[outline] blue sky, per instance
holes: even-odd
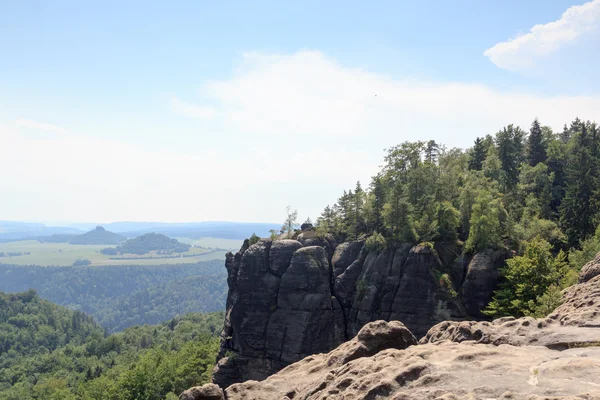
[[[406,140],[435,139],[449,146],[468,147],[476,136],[492,133],[512,121],[526,128],[535,117],[556,129],[577,116],[598,121],[600,86],[596,70],[600,60],[600,1],[380,1],[283,2],[119,1],[90,2],[68,1],[0,1],[0,169],[4,171],[0,219],[58,221],[164,220],[169,221],[230,220],[249,221],[278,221],[288,204],[313,217],[359,179],[366,185],[383,157],[382,149]]]

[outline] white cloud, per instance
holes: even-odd
[[[488,49],[484,53],[492,62],[500,68],[515,71],[525,70],[533,66],[537,60],[552,53],[580,37],[597,33],[600,26],[600,0],[594,0],[584,4],[570,7],[564,12],[560,19],[549,23],[535,25],[528,33],[507,41],[499,43]]]
[[[455,83],[402,79],[395,79],[363,70],[345,67],[318,51],[301,51],[290,55],[277,55],[254,53],[246,54],[242,65],[231,79],[207,82],[201,89],[202,96],[210,99],[217,111],[221,131],[238,132],[254,138],[278,138],[277,140],[297,140],[297,147],[327,141],[329,150],[352,147],[380,153],[381,149],[406,140],[434,139],[451,146],[468,147],[475,137],[495,132],[511,122],[527,128],[535,117],[557,129],[577,116],[588,119],[596,119],[600,105],[600,97],[582,96],[543,96],[513,91],[499,91],[481,84]]]
[[[201,119],[208,119],[212,118],[215,114],[214,108],[205,106],[194,105],[186,102],[176,97],[172,97],[170,100],[170,106],[172,111],[178,114],[189,117]]]
[[[200,112],[202,129],[182,118],[173,121],[165,132],[136,130],[137,142],[132,135],[119,140],[95,139],[83,132],[71,132],[35,139],[13,123],[0,128],[0,171],[12,171],[2,177],[2,190],[8,196],[0,196],[0,219],[55,220],[146,220],[191,221],[210,220],[279,221],[287,204],[298,209],[302,217],[309,215],[313,218],[359,180],[366,186],[383,158],[383,149],[407,140],[436,140],[449,146],[469,147],[475,137],[495,132],[511,122],[527,128],[535,117],[558,130],[577,116],[586,119],[599,119],[600,97],[570,96],[547,97],[526,93],[495,90],[484,85],[399,79],[345,66],[317,51],[302,51],[288,55],[249,53],[230,79],[207,82],[200,89],[200,97],[209,100],[211,113]],[[189,105],[175,98],[173,111],[206,109],[204,105]],[[153,143],[158,133],[163,145]],[[195,118],[196,112],[183,112]],[[155,117],[148,115],[149,126]],[[38,125],[20,123],[21,127]]]
[[[55,133],[62,134],[67,132],[67,130],[61,127],[51,124],[38,122],[30,119],[17,119],[14,124],[16,128],[21,129],[29,129],[38,130]]]

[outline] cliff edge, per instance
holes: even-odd
[[[191,389],[181,395],[180,400],[198,400],[353,399],[371,399],[388,398],[397,400],[456,399],[512,399],[540,400],[545,399],[583,400],[600,399],[600,267],[594,275],[589,268],[582,272],[582,282],[563,291],[563,304],[544,319],[522,318],[504,318],[489,322],[443,322],[431,328],[418,344],[410,331],[399,321],[377,321],[366,324],[354,338],[328,353],[309,356],[289,366],[261,382],[249,381],[232,385],[224,390],[213,384]]]
[[[504,259],[504,253],[488,251],[469,257],[455,255],[461,251],[454,244],[438,245],[424,244],[415,246],[406,243],[381,250],[369,250],[362,241],[347,242],[338,245],[331,236],[322,237],[307,228],[290,239],[275,240],[263,239],[251,245],[247,240],[236,254],[228,253],[226,261],[229,289],[226,314],[218,359],[212,380],[222,388],[248,380],[262,380],[291,364],[313,354],[326,353],[355,336],[367,323],[378,320],[400,321],[418,337],[423,335],[434,325],[442,321],[480,318],[480,309],[489,302],[498,278],[498,270]]]

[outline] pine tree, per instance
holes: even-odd
[[[486,150],[483,139],[478,137],[475,141],[471,152],[468,167],[469,170],[482,170],[483,166],[486,156]]]
[[[384,207],[383,214],[386,229],[390,232],[391,236],[396,240],[403,242],[413,243],[417,241],[417,234],[414,227],[411,208],[409,204],[404,198],[403,187],[398,181],[392,188],[389,198]]]
[[[559,134],[559,138],[562,143],[565,144],[569,143],[570,140],[572,135],[571,131],[568,128],[566,124],[565,124],[563,128],[563,131]]]
[[[383,209],[385,202],[385,189],[383,184],[381,175],[378,175],[373,178],[371,185],[371,191],[372,197],[370,219],[368,224],[371,231],[375,231],[381,233],[383,232]]]
[[[440,150],[440,146],[434,141],[436,140],[429,140],[426,145],[424,153],[425,161],[428,163],[432,164],[436,164],[437,162]]]
[[[536,118],[531,126],[530,133],[528,138],[527,151],[527,157],[528,161],[531,166],[535,166],[539,163],[545,162],[547,157],[546,150],[546,144],[544,140],[543,134],[538,120]]]
[[[598,180],[597,160],[592,155],[592,139],[588,134],[586,124],[578,124],[576,119],[573,126],[579,126],[580,130],[573,138],[569,146],[569,162],[566,173],[566,187],[565,196],[560,208],[561,216],[560,221],[563,229],[568,238],[570,247],[577,247],[581,241],[594,234],[595,229],[594,218],[597,214]]]
[[[523,148],[523,143],[524,133],[519,127],[515,127],[511,124],[506,127],[501,131],[496,134],[496,145],[498,150],[498,154],[502,167],[503,174],[502,183],[505,191],[509,191],[515,188],[518,181],[519,171],[519,167],[522,161],[524,153]]]

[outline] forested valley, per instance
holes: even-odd
[[[77,399],[176,399],[178,394],[186,388],[208,382],[218,347],[218,335],[222,326],[223,313],[195,314],[174,318],[159,325],[136,326],[110,336],[86,314],[61,307],[39,298],[34,290],[21,293],[9,294],[0,293],[0,385],[0,399],[13,400],[35,399],[54,400]]]
[[[75,267],[55,267],[23,266],[0,264],[0,291],[9,292],[22,292],[34,288],[41,297],[63,306],[82,311],[92,316],[104,328],[109,332],[117,332],[134,325],[159,323],[178,315],[194,312],[211,312],[224,310],[227,292],[226,273],[222,259],[191,264],[156,266],[117,266],[95,267],[91,266]]]

